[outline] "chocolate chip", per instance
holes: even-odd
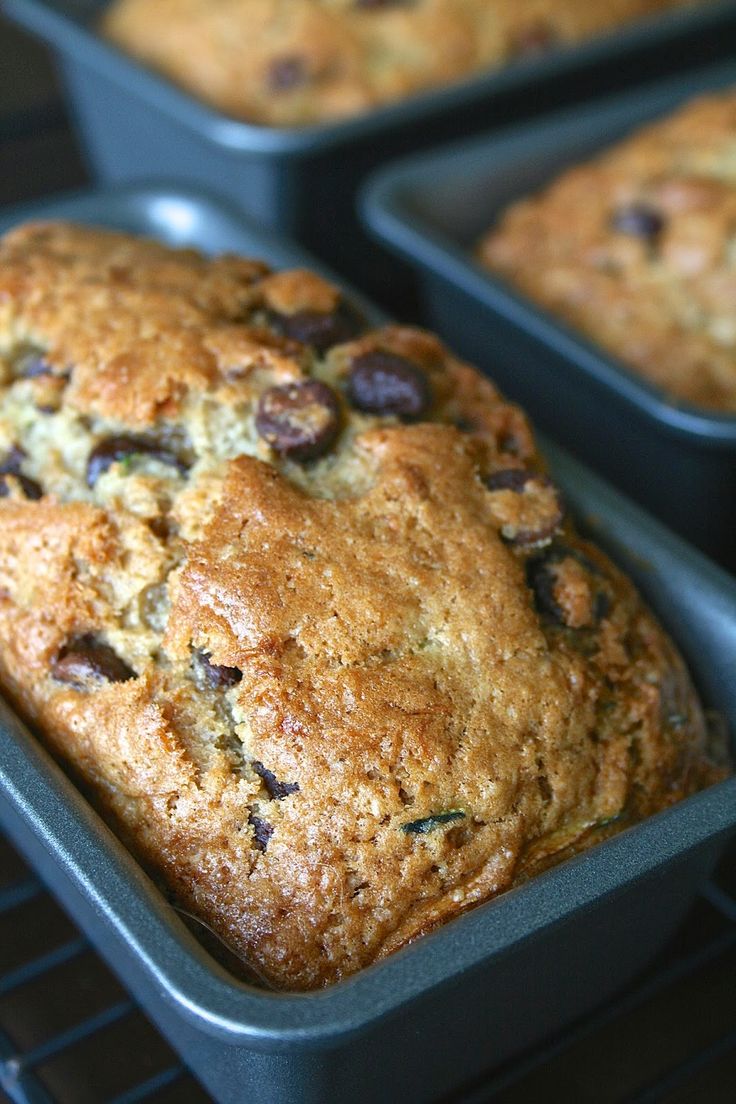
[[[211,663],[209,653],[198,652],[197,657],[197,662],[208,684],[214,689],[229,689],[238,684],[242,679],[242,672],[236,668]]]
[[[45,358],[44,350],[39,347],[29,343],[25,343],[15,348],[11,359],[13,372],[16,378],[23,378],[27,379],[52,374],[52,370]]]
[[[664,227],[664,219],[659,213],[647,205],[638,202],[618,208],[614,213],[611,222],[613,229],[626,234],[644,239],[651,242],[655,240]]]
[[[507,431],[499,435],[497,442],[499,451],[514,456],[522,456],[525,450],[516,433],[512,431]]]
[[[341,301],[333,312],[322,312],[305,309],[289,314],[271,312],[269,316],[271,323],[280,335],[313,347],[322,355],[334,346],[351,340],[360,334],[365,328],[365,319],[351,304]]]
[[[459,432],[467,434],[476,432],[478,427],[473,421],[463,416],[460,416],[454,420],[454,426]]]
[[[10,497],[11,492],[12,480],[16,480],[25,498],[29,500],[36,501],[40,499],[43,495],[43,491],[40,485],[35,481],[19,473],[10,473],[11,478],[4,474],[0,474],[0,498]]]
[[[267,84],[271,91],[278,92],[285,92],[300,88],[308,82],[309,74],[304,58],[298,55],[291,55],[273,59],[268,68]]]
[[[611,599],[595,582],[603,579],[603,574],[596,564],[579,551],[558,542],[543,552],[530,558],[525,566],[527,583],[534,593],[535,604],[540,614],[567,628],[587,628],[606,617],[611,607]],[[566,560],[570,560],[582,567],[589,577],[589,583],[585,616],[575,623],[572,609],[567,609],[561,604],[559,587],[563,584],[554,568],[564,565]]]
[[[302,461],[312,460],[324,454],[332,445],[339,431],[339,407],[336,395],[328,385],[319,380],[304,380],[281,386],[273,387],[264,392],[259,402],[256,415],[256,429],[260,436],[269,443],[276,452],[293,460]]]
[[[13,479],[15,480],[23,494],[29,500],[38,501],[43,495],[43,491],[40,485],[34,480],[22,474],[20,470],[20,465],[26,457],[25,451],[19,445],[14,445],[0,463],[0,498],[10,497]],[[11,480],[7,480],[6,476],[12,476]]]
[[[508,489],[518,493],[522,493],[530,481],[536,479],[541,481],[541,477],[535,473],[523,468],[512,468],[494,472],[484,480],[489,491]]]
[[[10,473],[15,474],[19,473],[22,462],[27,458],[27,454],[21,446],[14,444],[0,463],[0,474],[6,474]]]
[[[94,487],[98,479],[115,463],[137,455],[144,455],[176,468],[181,472],[186,472],[188,466],[181,458],[171,451],[161,446],[156,441],[143,437],[120,435],[104,438],[94,447],[88,458],[86,474],[88,486]]]
[[[610,596],[601,590],[596,593],[594,604],[594,618],[599,622],[607,618],[611,610],[612,604]]]
[[[51,675],[59,681],[83,688],[89,681],[124,682],[136,677],[136,673],[116,653],[111,647],[97,640],[90,633],[72,640],[63,647],[51,665]]]
[[[501,512],[499,519],[502,523],[501,537],[516,546],[533,546],[550,540],[564,519],[564,508],[559,494],[549,478],[538,473],[520,468],[512,468],[495,471],[484,481],[490,492],[509,490],[523,497],[518,501],[521,509],[506,516]],[[525,524],[531,518],[532,525]],[[523,515],[526,507],[528,516]]]
[[[251,812],[248,819],[248,823],[254,828],[254,845],[260,852],[265,852],[274,830],[271,824],[256,814]]]
[[[176,521],[170,515],[161,515],[147,520],[147,523],[152,533],[161,541],[166,542],[178,535],[179,531],[179,527]]]
[[[396,416],[409,421],[420,419],[429,408],[432,398],[429,383],[423,370],[405,358],[389,352],[377,350],[356,356],[353,360],[348,381],[348,394],[351,404],[359,410],[370,413]]]
[[[565,625],[565,616],[564,612],[555,599],[555,591],[556,581],[554,575],[550,569],[560,559],[556,554],[548,556],[534,556],[527,561],[526,568],[526,574],[527,584],[533,591],[536,607],[540,613],[549,617],[561,625]]]
[[[253,761],[251,765],[254,771],[261,779],[271,799],[280,800],[300,790],[300,785],[296,782],[280,782],[273,773],[269,770],[259,761]]]

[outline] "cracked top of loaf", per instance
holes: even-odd
[[[629,583],[602,553],[576,535],[559,492],[545,473],[524,414],[427,332],[400,326],[371,329],[336,287],[306,271],[272,273],[263,263],[226,256],[215,260],[105,231],[38,222],[15,229],[0,242],[0,682],[6,694],[88,787],[122,835],[182,906],[202,917],[274,987],[305,989],[336,981],[562,857],[681,798],[724,773],[708,759],[703,714],[679,655]]]
[[[594,160],[571,168],[540,193],[511,205],[479,246],[480,261],[588,336],[672,397],[714,410],[736,413],[736,320],[733,309],[736,287],[736,89],[695,99],[668,117],[642,128]]]
[[[116,0],[105,10],[102,32],[141,61],[157,69],[202,100],[235,117],[276,126],[299,126],[344,118],[521,58],[533,57],[657,13],[710,0],[356,0],[176,0]]]

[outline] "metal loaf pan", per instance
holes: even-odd
[[[470,250],[510,203],[543,187],[568,166],[582,162],[650,120],[665,115],[692,96],[736,84],[736,62],[697,70],[536,122],[404,160],[378,174],[365,189],[363,211],[374,232],[412,262],[421,274],[423,296],[429,319],[458,350],[489,371],[509,395],[521,402],[540,426],[682,534],[731,569],[736,571],[736,528],[732,506],[736,498],[736,419],[672,400],[568,326],[554,318],[474,261]]]
[[[264,1104],[322,1104],[331,1100],[428,1102],[443,1097],[592,1008],[624,984],[664,945],[736,828],[736,778],[723,782],[456,920],[385,961],[332,988],[309,994],[273,994],[237,982],[210,958],[181,923],[165,899],[23,725],[4,707],[0,708],[0,820],[213,1095],[225,1104],[257,1099]],[[736,646],[736,583],[562,453],[550,449],[554,470],[578,516],[621,565],[630,570],[688,657],[706,703],[736,727],[736,685],[731,674]],[[194,192],[133,187],[21,210],[3,218],[5,225],[24,216],[58,216],[135,231],[207,250],[235,249],[283,264],[305,263],[304,255],[245,223],[226,208]]]
[[[650,18],[580,45],[523,61],[342,122],[297,129],[270,128],[234,120],[203,104],[105,42],[95,30],[107,0],[0,0],[4,12],[48,42],[56,53],[88,160],[99,179],[108,182],[140,180],[163,174],[206,185],[234,199],[255,219],[295,238],[394,309],[411,295],[411,269],[387,263],[386,254],[363,232],[353,203],[358,185],[368,172],[389,158],[516,119],[687,64],[723,50],[736,32],[736,3],[723,0]]]

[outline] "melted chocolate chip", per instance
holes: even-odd
[[[10,497],[12,482],[5,477],[12,476],[17,483],[25,497],[30,500],[37,501],[43,496],[43,491],[40,485],[34,480],[22,474],[20,470],[20,465],[26,457],[24,450],[19,445],[14,445],[0,463],[0,498]]]
[[[339,431],[339,407],[336,395],[328,385],[319,380],[307,380],[270,388],[264,392],[259,402],[256,415],[256,428],[258,433],[277,452],[295,461],[308,461],[323,455],[332,445]]]
[[[269,770],[259,761],[253,761],[251,765],[254,771],[261,779],[271,799],[280,800],[300,790],[300,785],[296,782],[282,782]]]
[[[197,662],[208,684],[214,689],[229,689],[238,684],[242,679],[242,672],[236,668],[211,663],[209,653],[199,652],[197,656]]]
[[[485,481],[487,488],[491,491],[506,489],[522,493],[530,481],[535,480],[542,481],[542,477],[531,471],[521,468],[513,468],[497,471],[488,476]]]
[[[644,204],[634,203],[620,208],[613,213],[611,224],[614,230],[653,242],[664,228],[664,219],[658,212]]]
[[[136,677],[136,673],[116,653],[110,646],[98,641],[92,635],[88,634],[72,640],[63,647],[51,665],[51,675],[59,681],[79,687],[85,686],[90,680],[110,682],[124,682]]]
[[[115,463],[137,455],[144,455],[176,468],[181,472],[187,471],[187,464],[171,451],[159,445],[156,441],[143,437],[121,435],[104,438],[92,450],[88,458],[86,476],[88,486],[94,487],[98,479]]]
[[[531,557],[526,563],[526,576],[527,584],[533,592],[536,607],[539,612],[555,621],[561,625],[565,625],[565,616],[564,612],[555,599],[555,589],[556,581],[554,575],[550,569],[561,557],[556,555],[544,555]]]
[[[534,506],[534,525],[530,528],[520,524],[503,525],[501,532],[502,537],[510,543],[517,546],[529,546],[539,544],[550,539],[562,523],[564,516],[564,508],[559,495],[549,478],[532,471],[520,468],[498,470],[484,480],[490,492],[507,490],[536,499]]]
[[[322,355],[334,346],[351,340],[360,334],[365,328],[365,319],[351,304],[341,300],[335,310],[327,313],[304,309],[291,314],[272,312],[269,317],[272,325],[282,336],[313,347]]]
[[[387,352],[377,350],[356,356],[353,360],[348,381],[348,395],[351,403],[356,409],[370,413],[396,416],[409,421],[418,420],[427,412],[432,400],[430,386],[424,371],[406,358]]]
[[[268,69],[267,83],[272,92],[285,92],[297,89],[305,85],[309,79],[309,72],[304,58],[298,55],[291,55],[273,59]]]
[[[247,822],[254,828],[254,845],[260,852],[265,852],[274,830],[272,825],[267,821],[251,811]]]
[[[536,606],[540,614],[567,628],[576,627],[568,624],[568,615],[557,600],[556,592],[559,582],[553,568],[568,559],[573,560],[585,569],[593,578],[601,578],[603,574],[596,564],[591,561],[582,553],[559,542],[531,558],[526,563],[526,574],[527,584],[533,591]],[[604,591],[597,589],[592,598],[592,615],[594,622],[598,622],[607,616],[611,606],[610,598]],[[594,585],[591,580],[591,592]]]

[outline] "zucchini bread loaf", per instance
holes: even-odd
[[[115,0],[104,12],[103,33],[143,62],[154,67],[204,101],[233,116],[277,126],[296,126],[343,118],[511,61],[583,40],[651,14],[710,0],[363,0],[361,0]]]
[[[112,233],[59,224],[30,224],[6,235],[0,249],[0,684],[10,700],[81,779],[131,847],[184,907],[205,920],[276,987],[307,989],[337,980],[563,857],[721,777],[708,757],[702,712],[680,657],[628,582],[602,554],[575,534],[557,489],[545,474],[524,415],[426,332],[398,326],[371,330],[335,287],[306,271],[271,272],[261,263],[227,256],[212,260]]]
[[[674,398],[718,411],[736,412],[736,254],[734,250],[736,222],[736,90],[693,100],[668,118],[644,128],[593,161],[568,170],[541,194],[513,204],[480,245],[480,260],[546,308],[566,320]]]

